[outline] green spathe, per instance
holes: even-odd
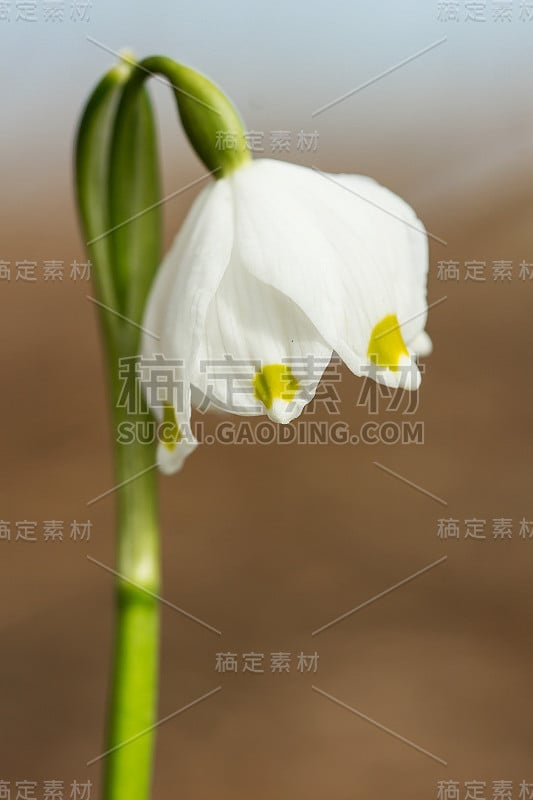
[[[234,107],[218,86],[201,74],[183,65],[174,64],[170,76],[183,126],[194,149],[207,168],[215,173],[215,177],[222,177],[249,161],[251,157],[241,119]]]
[[[251,157],[242,122],[236,109],[218,86],[199,72],[163,56],[151,56],[138,63],[129,83],[133,86],[139,85],[148,77],[159,75],[167,78],[173,90],[182,124],[193,148],[206,167],[213,172],[215,178],[223,177],[248,162]],[[225,141],[228,146],[221,146]]]

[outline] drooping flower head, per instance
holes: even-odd
[[[299,415],[312,397],[334,351],[356,376],[369,376],[389,386],[417,390],[421,381],[415,355],[428,355],[432,345],[425,331],[428,249],[426,229],[408,204],[372,179],[357,175],[331,174],[285,162],[244,157],[199,193],[158,272],[145,310],[142,355],[149,360],[158,354],[176,365],[178,390],[153,412],[167,424],[158,454],[159,467],[166,472],[176,471],[196,443],[190,429],[191,398],[206,398],[231,413],[251,415],[267,414],[274,422],[287,423]],[[229,378],[233,378],[234,391],[228,392]],[[210,365],[222,365],[225,369],[211,370]]]

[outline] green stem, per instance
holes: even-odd
[[[75,156],[76,192],[83,233],[94,268],[93,273],[104,342],[114,440],[117,514],[116,606],[117,610],[104,775],[103,797],[107,800],[147,800],[150,795],[158,687],[159,631],[159,534],[157,518],[156,443],[145,444],[137,437],[129,444],[120,444],[118,434],[122,422],[145,422],[151,418],[139,394],[135,374],[128,369],[128,386],[121,386],[120,358],[134,359],[139,349],[139,330],[145,298],[160,257],[160,236],[159,189],[155,133],[150,103],[144,92],[136,92],[136,101],[128,116],[129,134],[123,141],[121,155],[124,171],[115,177],[127,198],[118,212],[110,202],[109,191],[112,132],[115,126],[120,98],[132,72],[132,66],[122,62],[107,73],[95,89],[84,110],[77,135]],[[118,230],[126,236],[117,243],[111,220],[115,212],[132,221]],[[134,310],[127,321],[115,314],[126,308],[133,283],[135,287]],[[114,254],[117,250],[122,264],[126,263],[125,274],[131,279],[120,282]],[[130,414],[121,401],[123,395],[140,403]],[[153,206],[154,210],[137,219],[136,212]],[[142,268],[146,275],[131,275]]]
[[[117,492],[117,550],[116,569],[119,576],[116,582],[116,633],[114,643],[114,658],[106,750],[103,800],[146,800],[150,795],[155,732],[153,727],[157,717],[160,612],[157,596],[160,582],[160,564],[155,461],[155,446],[136,440],[129,444],[116,443],[116,482],[121,485]],[[114,418],[117,428],[127,417],[128,423],[147,420],[147,414],[132,415],[115,408]]]
[[[129,444],[120,443],[118,435],[121,424],[154,422],[138,392],[136,374],[128,377],[128,395],[140,401],[133,414],[120,406],[119,358],[134,359],[139,351],[139,333],[147,296],[161,259],[161,207],[156,137],[151,104],[143,86],[146,79],[155,74],[166,77],[172,85],[181,122],[197,154],[216,179],[225,176],[251,159],[240,117],[230,102],[215,84],[195,71],[160,55],[148,58],[139,64],[124,54],[122,63],[109,72],[91,95],[81,121],[76,144],[76,188],[82,228],[94,266],[95,288],[99,304],[110,390],[115,452],[117,515],[117,613],[103,793],[104,800],[148,800],[150,795],[158,693],[160,556],[157,514],[156,442],[145,444],[137,434]],[[217,149],[219,133],[233,137],[236,146],[227,150]]]
[[[135,103],[129,106],[127,120],[121,112],[120,99],[133,69],[124,67],[118,73],[125,76],[108,102],[108,115],[99,89],[92,97],[80,127],[77,152],[78,187],[87,238],[95,241],[90,250],[94,260],[97,295],[104,305],[100,307],[100,319],[103,327],[115,458],[116,494],[116,610],[114,647],[104,765],[103,800],[146,800],[150,797],[158,690],[160,565],[157,508],[156,443],[144,443],[136,433],[130,443],[120,443],[120,425],[153,422],[140,393],[135,372],[127,368],[127,386],[121,385],[121,366],[133,364],[139,350],[139,331],[144,303],[160,257],[160,235],[159,185],[155,131],[150,102],[145,92],[136,92]],[[123,132],[127,123],[127,135],[121,135],[120,168],[114,177],[121,190],[117,203],[110,187],[113,131],[117,128]],[[131,220],[114,230],[116,215],[121,223]],[[117,317],[113,312],[126,313],[126,319]]]

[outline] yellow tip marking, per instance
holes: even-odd
[[[274,399],[281,399],[287,402],[291,402],[294,398],[299,388],[299,383],[293,374],[290,366],[279,364],[270,364],[264,366],[261,370],[256,373],[253,380],[254,394],[257,399],[262,402],[267,409],[271,409]]]
[[[174,450],[177,443],[182,438],[176,418],[174,407],[170,403],[165,403],[163,410],[163,420],[160,427],[159,435],[161,443],[171,452]]]
[[[398,370],[399,366],[399,362],[402,355],[408,357],[410,356],[401,333],[401,329],[396,314],[388,314],[379,322],[374,327],[371,334],[368,347],[367,354],[371,361],[378,366],[387,368],[394,372]]]

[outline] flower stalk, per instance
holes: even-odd
[[[140,328],[144,303],[161,255],[161,223],[158,202],[160,197],[154,122],[150,102],[145,92],[139,93],[129,119],[131,126],[128,137],[123,137],[122,161],[113,170],[122,192],[111,192],[112,143],[121,96],[134,70],[125,60],[104,76],[87,103],[80,124],[76,145],[76,186],[79,214],[93,268],[94,288],[98,304],[108,381],[113,438],[116,486],[116,577],[115,588],[116,618],[102,795],[105,800],[146,800],[150,796],[158,690],[160,609],[157,597],[160,581],[155,444],[136,440],[124,445],[117,436],[121,423],[127,419],[130,424],[150,418],[133,370],[126,369],[126,386],[121,377],[121,366],[133,363],[138,353]],[[114,231],[117,215],[121,215],[121,226]]]
[[[159,529],[157,507],[157,482],[154,445],[135,441],[126,445],[116,445],[115,468],[119,487],[116,492],[117,512],[117,543],[116,570],[119,576],[116,581],[116,626],[106,748],[109,752],[105,758],[103,800],[145,800],[150,796],[158,690],[160,611],[158,597],[160,582]],[[115,427],[125,418],[131,423],[132,415],[118,411],[115,416]]]
[[[156,476],[157,456],[156,441],[121,443],[118,433],[123,422],[133,425],[152,419],[139,385],[136,370],[129,369],[140,353],[140,332],[151,335],[142,325],[147,298],[161,259],[161,206],[156,136],[151,104],[144,87],[145,79],[157,74],[166,78],[172,86],[182,124],[196,152],[215,178],[223,177],[251,159],[239,115],[220,89],[202,75],[163,56],[153,56],[138,63],[126,52],[120,63],[107,73],[93,92],[82,115],[76,143],[76,190],[79,214],[93,268],[93,278],[103,337],[113,435],[116,488],[116,621],[103,786],[103,800],[146,800],[150,797],[158,692],[160,555]],[[218,151],[216,144],[220,130],[233,137],[236,146],[228,151]]]

